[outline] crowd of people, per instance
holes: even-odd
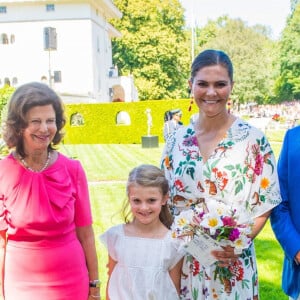
[[[178,108],[171,112],[172,117],[165,126],[165,145],[159,166],[145,164],[137,166],[129,173],[126,189],[127,197],[123,209],[124,222],[110,228],[100,235],[100,240],[107,248],[108,279],[105,298],[101,295],[98,265],[93,228],[93,219],[87,181],[84,169],[78,160],[71,159],[58,152],[56,147],[63,139],[65,120],[63,105],[57,94],[46,84],[33,82],[23,85],[16,89],[9,102],[7,116],[3,130],[3,138],[10,150],[9,154],[0,161],[0,240],[1,244],[0,267],[0,299],[11,300],[77,300],[105,299],[110,300],[158,300],[193,299],[206,300],[259,299],[259,280],[254,247],[255,239],[270,216],[273,230],[285,253],[282,284],[284,292],[292,299],[300,299],[300,222],[297,214],[299,207],[297,199],[300,174],[297,167],[300,139],[299,126],[287,131],[277,166],[273,151],[264,132],[228,110],[227,106],[234,84],[234,72],[232,62],[227,54],[219,50],[209,49],[200,53],[193,61],[188,82],[192,97],[191,105],[197,105],[198,111],[190,124],[184,125],[179,121],[182,113]]]
[[[286,101],[279,104],[269,104],[259,105],[255,103],[246,104],[242,106],[239,110],[235,109],[233,112],[241,116],[248,116],[257,118],[261,118],[265,117],[269,118],[273,118],[274,115],[278,115],[283,118],[289,121],[298,120],[300,111],[300,100],[295,100],[293,101]]]
[[[299,99],[298,100],[290,101],[283,102],[279,104],[273,104],[257,105],[256,103],[252,103],[244,105],[238,110],[236,108],[232,110],[234,114],[243,118],[250,118],[250,121],[255,120],[259,120],[256,122],[262,126],[257,125],[264,131],[266,131],[269,129],[289,129],[299,125],[300,103]]]

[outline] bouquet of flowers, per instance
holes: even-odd
[[[200,257],[202,260],[207,260],[209,265],[202,264],[206,267],[215,262],[216,259],[210,260],[209,256],[210,249],[210,245],[214,246],[218,245],[220,247],[229,245],[233,247],[236,254],[241,254],[243,250],[248,248],[251,243],[251,239],[247,236],[251,233],[252,221],[248,220],[243,223],[239,223],[239,218],[235,209],[231,209],[221,201],[217,203],[214,199],[206,204],[203,198],[200,203],[191,206],[188,210],[182,211],[179,215],[175,217],[172,228],[172,233],[173,237],[183,239],[185,243],[184,248],[196,258]],[[224,285],[230,283],[230,279],[234,276],[239,280],[238,277],[241,276],[238,272],[242,272],[237,264],[236,266],[222,267],[216,264],[215,273],[215,279],[218,277]],[[207,244],[203,246],[200,242],[195,242],[200,235],[208,236],[214,240],[214,244]],[[198,248],[198,256],[194,256],[190,245],[193,240],[193,248]]]
[[[224,204],[220,202],[216,204],[207,204],[203,202],[199,204],[193,205],[189,209],[182,212],[177,216],[175,218],[172,228],[172,233],[173,237],[184,239],[187,242],[191,240],[199,231],[207,234],[219,243],[221,247],[229,245],[235,248],[235,254],[241,254],[243,249],[248,248],[252,240],[248,236],[251,232],[252,221],[242,224],[238,223],[238,217],[235,209],[230,209]]]

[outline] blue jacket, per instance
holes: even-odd
[[[285,293],[293,298],[297,298],[300,293],[300,266],[295,263],[294,258],[298,251],[300,251],[300,125],[287,131],[283,143],[277,166],[281,192],[282,202],[272,210],[271,219],[272,228],[277,238],[283,249],[285,254],[283,266],[282,281],[282,287]]]

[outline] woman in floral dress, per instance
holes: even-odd
[[[231,114],[226,107],[233,85],[233,68],[230,59],[224,52],[217,50],[206,50],[196,57],[191,68],[191,76],[189,83],[193,98],[199,109],[199,115],[194,123],[182,128],[167,140],[162,159],[162,164],[170,184],[170,206],[174,216],[182,215],[198,207],[214,207],[215,212],[220,207],[226,207],[235,213],[237,224],[245,224],[251,229],[249,236],[253,240],[261,230],[266,222],[273,207],[279,204],[281,200],[280,196],[274,155],[269,143],[264,134],[259,130]],[[204,267],[192,255],[186,255],[182,272],[181,293],[181,299],[217,299],[228,300],[236,299],[243,300],[258,299],[258,277],[254,246],[253,242],[238,255],[231,246],[225,246],[220,250],[216,250],[212,252],[217,261],[208,267]]]

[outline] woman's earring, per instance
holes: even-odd
[[[188,109],[189,113],[191,111],[194,100],[193,95],[191,95],[190,104]]]
[[[227,104],[227,110],[229,114],[230,112],[230,108],[231,104],[230,99],[228,99]]]

